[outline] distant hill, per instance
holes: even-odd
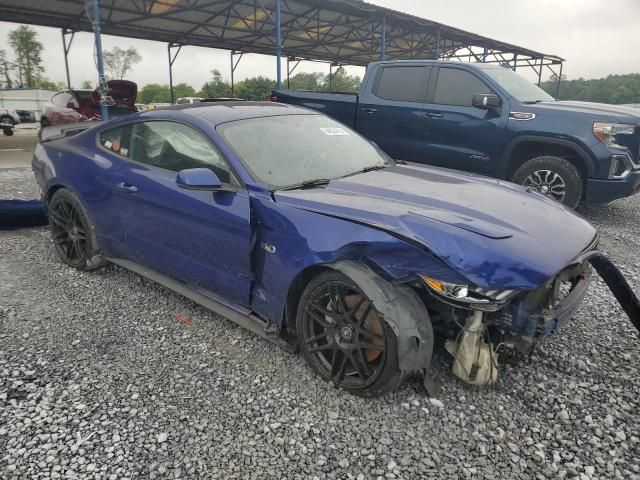
[[[610,75],[605,78],[586,80],[582,78],[575,80],[562,80],[560,87],[559,100],[576,100],[616,104],[627,104],[640,103],[640,74],[627,74],[625,75]],[[557,81],[552,79],[541,84],[542,89],[555,96]]]

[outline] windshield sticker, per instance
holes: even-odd
[[[124,156],[126,156],[128,153],[128,149],[123,147],[121,148],[119,153]]]
[[[112,147],[113,143],[109,140],[105,140],[104,143],[104,147],[108,149],[110,149]]]
[[[349,133],[342,128],[338,127],[336,128],[320,128],[320,130],[324,133],[329,136],[349,136]]]

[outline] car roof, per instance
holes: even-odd
[[[205,102],[189,104],[184,104],[161,108],[145,113],[148,118],[152,116],[162,116],[163,112],[172,111],[191,116],[196,116],[211,122],[215,125],[232,121],[253,118],[266,117],[270,116],[311,114],[318,115],[320,113],[307,109],[293,106],[271,102],[237,101],[225,101],[221,102]]]

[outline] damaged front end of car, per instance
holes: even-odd
[[[478,385],[491,384],[497,380],[500,357],[513,357],[530,353],[542,339],[553,334],[569,322],[578,309],[587,293],[593,270],[598,272],[610,289],[635,327],[640,331],[640,303],[621,272],[605,254],[595,249],[595,243],[554,276],[533,289],[525,290],[493,290],[481,289],[466,285],[452,285],[427,276],[421,276],[423,296],[436,330],[446,338],[445,348],[454,358],[452,372],[465,382]]]

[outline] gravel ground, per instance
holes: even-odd
[[[80,273],[63,266],[57,259],[46,228],[0,233],[0,476],[7,479],[260,478],[317,479],[422,478],[603,478],[640,479],[639,398],[640,349],[637,334],[601,280],[596,280],[572,325],[548,341],[527,361],[501,367],[499,383],[489,388],[467,387],[446,371],[451,362],[443,352],[436,352],[435,363],[444,385],[440,401],[428,399],[415,378],[394,394],[373,401],[350,396],[313,376],[301,357],[289,354],[175,294],[113,265],[92,273]],[[600,228],[604,247],[640,292],[640,196],[583,212]],[[0,199],[16,194],[30,198],[38,196],[30,171],[0,171]]]

